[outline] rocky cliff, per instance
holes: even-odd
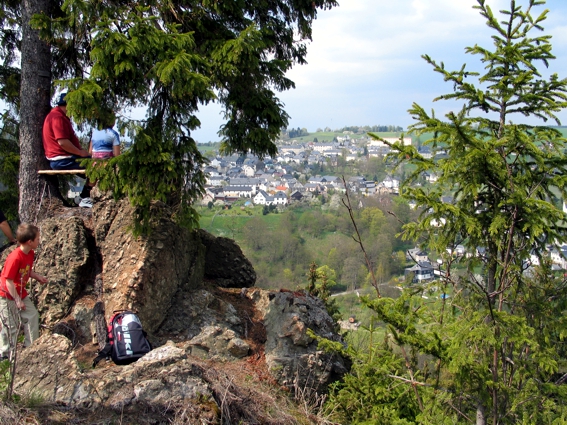
[[[254,288],[256,276],[252,266],[232,240],[213,236],[201,230],[189,231],[176,226],[165,207],[156,204],[160,214],[149,237],[135,237],[130,233],[132,210],[125,201],[117,202],[96,192],[93,210],[69,209],[41,222],[42,242],[37,254],[36,271],[49,277],[48,285],[34,284],[31,292],[40,313],[44,331],[33,346],[19,351],[14,391],[23,397],[38,397],[60,415],[72,415],[75,421],[82,415],[102,421],[120,417],[120,423],[197,423],[284,424],[297,423],[297,418],[274,407],[274,403],[289,403],[286,396],[298,391],[302,394],[319,394],[345,371],[344,360],[318,350],[317,343],[307,331],[337,341],[341,340],[321,301],[301,292],[273,292]],[[114,310],[129,309],[137,312],[155,349],[129,367],[102,363],[93,370],[91,363],[101,342],[104,325]]]

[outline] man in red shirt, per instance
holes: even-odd
[[[90,157],[88,151],[81,147],[79,140],[74,131],[70,120],[67,116],[67,104],[65,98],[68,93],[62,93],[58,99],[57,106],[52,109],[45,119],[43,127],[43,144],[46,157],[50,163],[50,167],[55,170],[68,170],[85,169],[76,161],[78,159]],[[90,191],[92,186],[87,179],[80,196],[80,205],[85,206],[92,206],[90,199]]]
[[[8,255],[3,269],[0,275],[0,319],[2,326],[0,333],[0,361],[10,357],[16,345],[20,324],[23,324],[25,337],[24,344],[27,348],[39,335],[39,315],[25,288],[30,277],[43,284],[47,283],[47,278],[33,271],[34,250],[38,247],[40,240],[39,230],[36,226],[28,224],[22,224],[17,229],[16,236],[19,246]]]

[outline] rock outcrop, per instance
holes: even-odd
[[[205,263],[206,247],[202,244],[198,234],[176,226],[171,220],[163,219],[156,223],[155,230],[147,237],[134,237],[129,230],[132,225],[132,210],[125,199],[118,203],[108,200],[98,199],[93,208],[95,243],[103,265],[104,301],[107,320],[113,311],[125,309],[137,311],[148,332],[154,332],[165,318],[178,290],[195,289],[201,284]]]
[[[340,340],[335,331],[335,324],[327,312],[321,300],[301,293],[281,292],[269,294],[270,301],[264,315],[264,322],[267,338],[265,346],[266,362],[274,378],[281,384],[289,387],[296,386],[320,391],[347,371],[342,359],[335,355],[331,355],[315,349],[317,343],[308,333],[308,329],[318,336],[336,341]]]
[[[35,283],[33,292],[37,300],[36,306],[45,325],[52,327],[67,315],[74,302],[92,282],[93,258],[91,254],[93,245],[89,238],[89,233],[85,227],[82,219],[78,217],[71,217],[64,219],[48,219],[41,223],[41,248],[36,252],[35,269],[49,276],[49,284],[44,286]]]
[[[256,274],[250,262],[244,257],[240,248],[233,240],[221,237],[216,237],[201,229],[199,233],[201,241],[206,247],[206,259],[205,278],[210,279],[215,281],[216,285],[223,287],[238,288],[249,287],[253,286],[256,280]]]
[[[303,293],[266,291],[253,287],[256,276],[252,266],[235,243],[227,238],[217,238],[201,230],[192,232],[178,227],[164,213],[149,237],[135,237],[130,233],[132,210],[126,202],[116,202],[98,195],[90,220],[78,217],[51,218],[41,223],[42,241],[35,269],[48,277],[48,285],[34,285],[32,292],[45,325],[49,328],[32,347],[23,350],[18,360],[18,369],[27,371],[16,376],[14,390],[20,393],[38,393],[51,402],[70,408],[135,409],[140,406],[184,406],[184,414],[193,415],[204,424],[224,409],[221,393],[228,390],[216,364],[227,366],[235,362],[237,370],[253,365],[258,375],[287,389],[300,388],[319,393],[346,370],[341,357],[321,352],[308,330],[318,336],[342,341],[321,301]],[[155,349],[137,362],[128,366],[103,365],[92,370],[89,365],[95,355],[93,320],[102,303],[107,321],[114,310],[129,309],[137,312]],[[97,264],[102,265],[101,283],[96,284]],[[258,419],[249,423],[286,423]],[[236,394],[243,389],[233,385]]]

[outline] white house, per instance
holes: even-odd
[[[464,246],[462,245],[457,245],[456,247],[452,248],[451,247],[447,248],[446,249],[447,253],[461,257],[465,255],[466,254],[466,250]],[[445,219],[440,219],[443,220]],[[438,227],[440,226],[435,226]]]
[[[212,192],[207,188],[204,195],[203,196],[200,201],[201,206],[202,205],[206,205],[210,202],[214,202],[215,198],[215,194]]]
[[[384,180],[383,182],[384,186],[392,192],[398,193],[399,189],[400,181],[396,179],[389,176],[387,176]]]
[[[287,197],[285,193],[281,191],[279,191],[274,194],[272,204],[279,205],[287,205],[288,201]]]
[[[221,159],[215,157],[211,160],[210,161],[210,166],[211,166],[218,169],[221,165]]]
[[[433,227],[441,227],[445,225],[446,223],[446,219],[442,217],[438,220],[434,218],[430,221],[430,225]]]
[[[306,183],[304,187],[306,192],[319,192],[319,193],[327,191],[324,185],[317,183]]]
[[[429,183],[433,183],[437,182],[438,178],[438,175],[434,173],[427,173],[426,175],[426,179]]]
[[[237,186],[227,186],[225,187],[224,188],[224,194],[227,198],[228,197],[251,198],[253,194],[253,190],[251,187]]]
[[[367,196],[374,195],[377,191],[377,186],[375,182],[373,181],[365,181],[364,184],[365,185],[364,192],[363,194]]]
[[[371,139],[368,145],[370,148],[370,146],[374,146],[383,147],[388,145],[381,140],[379,140]],[[384,140],[392,144],[399,141],[400,140],[399,138],[391,137],[385,137]],[[409,137],[404,137],[403,140],[403,145],[408,146],[412,144],[412,139]]]
[[[259,205],[269,205],[273,202],[273,197],[263,190],[259,190],[257,194],[254,196],[253,200],[254,204]]]
[[[226,182],[226,180],[224,176],[207,176],[206,179],[206,184],[212,186],[221,186],[222,184],[222,182]]]
[[[329,150],[325,150],[323,153],[324,156],[330,158],[335,158],[341,155],[342,155],[342,151],[338,149],[327,149]]]
[[[248,177],[254,177],[256,171],[255,168],[250,165],[243,165],[242,168],[243,173]]]
[[[539,266],[540,264],[540,259],[538,255],[534,252],[532,252],[531,251],[530,256],[528,261],[531,266]]]
[[[413,272],[413,278],[412,283],[417,283],[426,282],[434,279],[434,269],[430,262],[417,262],[413,267],[405,269],[405,276]]]
[[[326,151],[335,149],[335,146],[331,143],[314,143],[313,146],[313,150],[319,152],[324,152]]]
[[[260,179],[256,178],[244,178],[234,177],[229,180],[230,187],[231,186],[243,188],[250,188],[253,197],[257,192],[258,187],[260,183]]]
[[[563,245],[559,249],[552,249],[550,253],[550,258],[553,264],[555,264],[562,268],[562,269],[567,270],[567,245]]]
[[[374,146],[368,148],[368,156],[371,157],[382,157],[388,154],[391,150],[389,147],[385,146]]]
[[[278,148],[279,153],[284,154],[291,153],[296,155],[301,153],[305,151],[305,147],[302,145],[298,144],[294,144],[292,145],[286,146],[282,146]]]

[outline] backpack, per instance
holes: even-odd
[[[147,333],[143,330],[142,325],[137,315],[130,311],[120,311],[115,313],[110,319],[107,330],[107,341],[105,347],[99,351],[98,355],[93,362],[93,368],[103,359],[108,360],[110,357],[114,363],[118,365],[126,365],[134,362],[153,349],[147,338]]]

